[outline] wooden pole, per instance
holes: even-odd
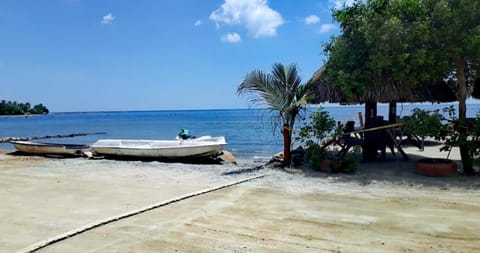
[[[376,134],[372,132],[364,133],[364,141],[362,149],[363,160],[366,161],[375,160],[377,153],[376,144],[378,140],[376,140]],[[365,117],[366,115],[365,124],[365,128],[371,128],[376,126],[377,108],[377,103],[373,101],[369,101],[365,103]]]
[[[358,115],[360,127],[361,128],[363,129],[365,127],[364,120],[362,113],[363,112],[358,112]]]
[[[398,123],[395,121],[397,121],[396,117],[397,117],[396,113],[397,109],[397,103],[394,101],[389,103],[389,123],[391,124]]]

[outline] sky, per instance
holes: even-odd
[[[296,64],[305,83],[324,62],[322,45],[339,32],[339,28],[331,16],[331,9],[342,5],[343,0],[146,0],[139,1],[122,0],[0,0],[0,99],[36,104],[43,103],[53,112],[139,110],[224,109],[249,108],[248,98],[237,96],[236,91],[239,84],[250,71],[259,69],[269,73],[274,63]]]

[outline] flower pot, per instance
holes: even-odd
[[[424,159],[420,159],[416,164],[415,169],[418,174],[426,176],[438,177],[442,177],[455,175],[457,171],[457,167],[456,163],[451,160],[447,159],[442,159],[426,158]]]

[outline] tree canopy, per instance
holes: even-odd
[[[461,104],[471,93],[472,89],[468,89],[469,83],[464,70],[468,64],[475,74],[480,61],[480,1],[453,0],[368,0],[366,1],[356,1],[352,6],[334,11],[333,16],[342,28],[342,33],[325,45],[324,50],[327,56],[327,61],[325,65],[325,78],[336,86],[352,100],[359,96],[365,96],[374,101],[378,101],[378,96],[385,96],[377,90],[404,93],[406,97],[410,89],[424,85],[440,82],[452,73],[457,74],[457,82],[454,88],[457,92],[457,97]]]
[[[15,101],[7,101],[4,100],[0,101],[0,115],[13,115],[34,114],[40,114],[49,113],[49,111],[47,107],[42,104],[38,104],[33,106],[33,108],[32,108],[30,103],[29,102],[23,103],[18,103]]]

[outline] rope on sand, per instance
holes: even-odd
[[[236,181],[223,185],[212,188],[191,193],[165,201],[160,202],[140,209],[135,210],[122,214],[106,218],[98,221],[67,232],[38,242],[31,245],[17,252],[19,253],[30,253],[34,252],[58,242],[62,241],[85,232],[108,224],[117,221],[143,213],[148,211],[184,200],[226,188],[257,179],[262,178],[267,175],[265,174]]]

